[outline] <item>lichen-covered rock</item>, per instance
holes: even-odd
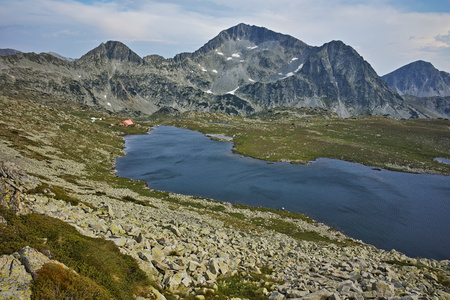
[[[376,297],[382,298],[386,298],[395,296],[395,290],[393,285],[385,282],[380,281],[378,282],[373,283],[372,288],[372,289],[375,293]]]
[[[20,260],[26,269],[28,273],[30,273],[33,277],[34,278],[36,274],[36,271],[42,268],[44,264],[51,262],[51,260],[46,256],[35,249],[28,246],[26,246],[19,252],[20,256]]]
[[[321,290],[307,295],[303,297],[302,298],[302,299],[309,300],[325,300],[329,298],[329,297],[333,295],[333,293],[332,293],[327,290]]]
[[[14,163],[8,162],[4,162],[0,161],[0,205],[8,208],[12,210],[18,214],[24,214],[28,212],[28,210],[24,208],[20,197],[23,192],[28,189],[34,188],[38,183],[37,179],[28,175],[23,171],[18,168]]]
[[[275,293],[272,293],[269,297],[270,300],[284,300],[285,298],[285,296],[281,293],[277,292],[273,292]]]
[[[30,299],[31,295],[30,285],[32,278],[30,274],[26,270],[19,260],[12,255],[4,255],[0,257],[0,299],[12,299],[17,300],[26,299]]]

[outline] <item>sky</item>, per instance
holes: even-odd
[[[168,58],[182,52],[194,52],[222,31],[240,23],[265,27],[271,30],[292,36],[312,46],[320,46],[332,40],[340,40],[351,46],[382,76],[414,61],[423,60],[430,62],[438,69],[450,73],[450,0],[225,0],[50,0],[0,0],[0,48],[10,48],[26,52],[55,52],[66,57],[78,58],[102,43],[110,40],[121,41],[142,57],[153,54],[158,54]]]

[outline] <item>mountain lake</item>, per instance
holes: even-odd
[[[395,172],[334,159],[321,158],[307,165],[300,165],[281,162],[272,163],[232,153],[233,144],[214,140],[199,132],[167,126],[161,126],[155,128],[146,135],[125,136],[126,155],[116,160],[117,175],[143,181],[152,189],[203,197],[237,204],[285,210],[302,213],[318,221],[326,224],[352,237],[386,250],[395,249],[411,257],[422,257],[438,259],[450,259],[450,176]]]

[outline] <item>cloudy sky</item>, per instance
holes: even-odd
[[[450,73],[450,0],[239,0],[21,0],[0,0],[0,48],[11,48],[27,52],[56,52],[67,57],[78,58],[103,42],[110,40],[120,40],[142,57],[151,54],[158,54],[168,58],[178,53],[195,51],[223,30],[241,23],[260,26],[295,37],[312,46],[320,46],[332,40],[340,40],[356,49],[381,76],[411,62],[421,59],[430,62],[439,69]]]

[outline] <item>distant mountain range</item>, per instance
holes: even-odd
[[[182,53],[169,60],[155,54],[142,58],[120,42],[112,41],[103,43],[77,60],[69,60],[54,54],[19,53],[0,57],[0,92],[8,94],[24,93],[33,94],[39,93],[68,102],[74,101],[108,111],[141,114],[151,114],[160,110],[169,111],[220,111],[235,115],[248,115],[275,107],[313,107],[333,111],[343,117],[370,114],[386,115],[397,118],[426,117],[449,117],[449,102],[444,98],[423,103],[415,98],[402,97],[407,82],[414,82],[415,86],[421,86],[419,80],[433,74],[413,75],[418,68],[407,69],[401,74],[396,71],[381,78],[363,58],[351,47],[339,41],[332,41],[319,47],[310,46],[291,36],[277,33],[262,27],[240,24],[221,32],[194,53]],[[448,91],[448,85],[442,85],[432,90],[441,92]]]
[[[22,53],[22,51],[17,50],[7,48],[9,49],[0,49],[0,56],[5,56],[14,55],[20,53]],[[65,57],[57,53],[53,52],[47,52],[47,53],[52,55],[63,60],[70,61],[75,61],[75,59]]]
[[[5,56],[17,54],[22,52],[21,51],[13,49],[8,48],[6,49],[0,49],[0,56]]]

